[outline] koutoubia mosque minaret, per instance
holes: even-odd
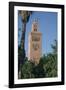
[[[39,64],[39,62],[42,52],[42,35],[40,31],[39,33],[39,29],[38,20],[34,20],[32,24],[32,29],[30,33],[29,32],[28,41],[28,59],[32,62],[36,64]]]

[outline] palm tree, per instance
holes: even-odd
[[[22,32],[20,45],[20,52],[18,57],[19,61],[19,63],[18,67],[20,68],[20,66],[23,62],[24,64],[25,56],[25,37],[26,29],[26,25],[29,20],[30,16],[32,13],[32,11],[19,11],[18,15],[19,13],[22,17]]]

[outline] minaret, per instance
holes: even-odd
[[[32,62],[36,64],[39,64],[40,56],[41,58],[42,48],[42,41],[41,43],[42,40],[41,39],[42,35],[40,31],[39,33],[38,20],[34,20],[34,22],[32,24],[32,29],[30,33],[29,32],[28,41],[28,59]]]

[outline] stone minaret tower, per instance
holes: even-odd
[[[41,58],[42,48],[42,42],[41,38],[42,36],[41,31],[40,33],[38,29],[39,29],[38,25],[38,21],[36,19],[32,24],[32,29],[30,33],[29,32],[28,41],[28,59],[32,62],[36,64],[39,64],[40,56]]]

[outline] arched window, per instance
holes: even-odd
[[[37,31],[37,29],[34,29],[34,31]]]

